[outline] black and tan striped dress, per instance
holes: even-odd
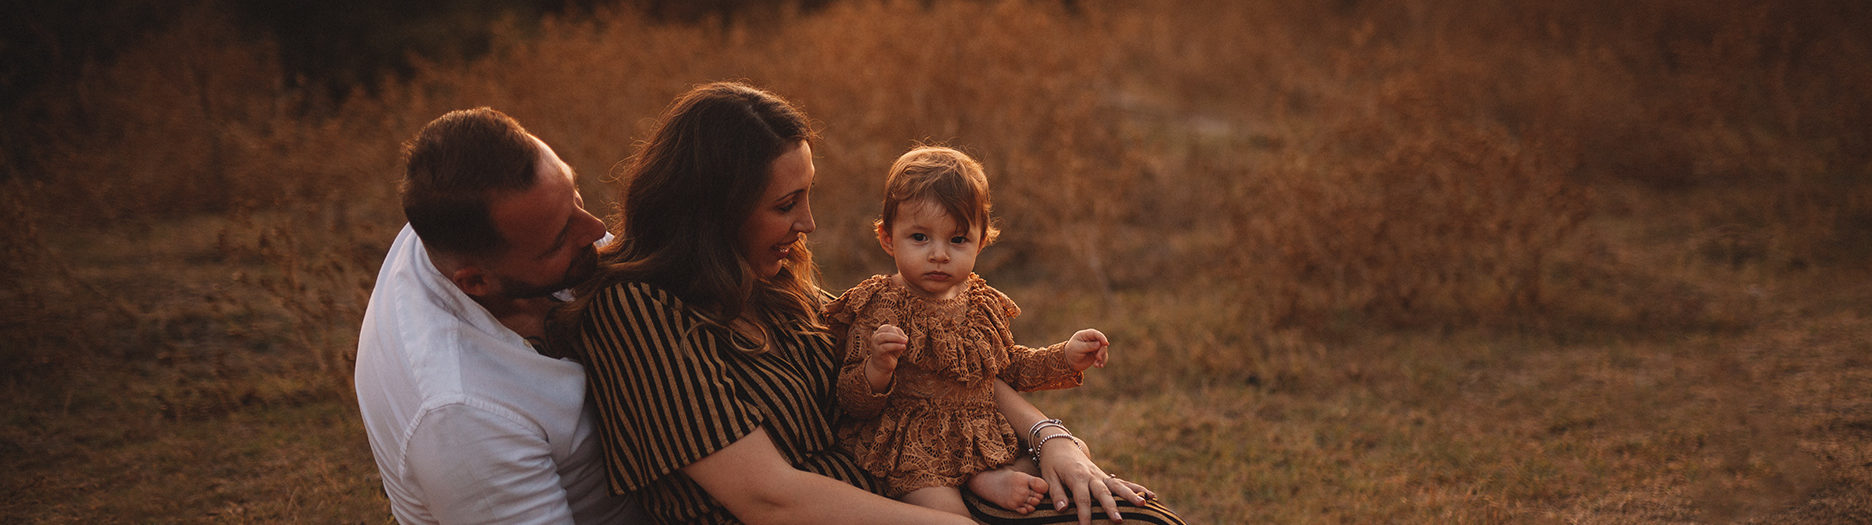
[[[580,340],[591,392],[605,446],[607,470],[613,489],[632,492],[656,521],[664,523],[740,523],[680,469],[764,427],[785,459],[799,470],[818,473],[878,494],[881,489],[834,441],[834,426],[838,417],[834,387],[840,362],[831,337],[823,332],[775,333],[768,352],[757,355],[738,349],[752,346],[754,341],[710,324],[670,293],[643,283],[621,283],[596,293],[582,321]],[[1020,525],[1076,522],[1075,511],[1039,510],[1023,516],[996,508],[963,492],[972,517],[982,523]],[[1119,502],[1127,523],[1182,524],[1173,512],[1154,501],[1142,506]]]
[[[839,365],[830,336],[821,332],[771,334],[768,352],[756,354],[743,350],[755,342],[708,322],[670,293],[644,283],[621,283],[596,293],[582,322],[581,341],[591,390],[605,444],[607,468],[613,488],[632,491],[656,520],[667,523],[737,523],[736,519],[680,469],[764,426],[785,459],[797,469],[824,475],[877,493],[873,481],[835,444],[833,429],[837,416],[833,390]]]

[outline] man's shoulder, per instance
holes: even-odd
[[[570,382],[583,382],[583,369],[576,363],[545,357],[526,345],[524,338],[498,327],[466,322],[442,310],[401,303],[405,311],[372,312],[383,317],[370,322],[360,337],[356,365],[356,380],[361,402],[368,391],[381,391],[381,401],[416,409],[462,404],[468,406],[507,406],[545,399],[563,399]]]
[[[417,381],[424,390],[459,391],[459,386],[451,387],[452,380],[432,385],[431,380],[469,373],[469,368],[489,365],[477,363],[476,358],[483,355],[494,358],[510,354],[533,354],[523,339],[503,326],[481,307],[463,294],[435,270],[424,251],[419,238],[406,226],[393,244],[375,283],[360,331],[358,367],[384,367],[404,370],[409,377],[395,378]]]
[[[472,431],[483,433],[496,430],[522,434],[536,434],[541,429],[532,421],[536,415],[523,414],[514,410],[510,405],[491,401],[485,397],[460,392],[427,396],[411,421],[411,433],[432,432],[445,434]]]

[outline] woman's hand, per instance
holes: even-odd
[[[1076,439],[1050,436],[1068,433],[1056,420],[1048,420],[1044,414],[1003,381],[996,379],[993,384],[997,407],[1018,432],[1040,432],[1038,439],[1030,435],[1023,437],[1039,448],[1037,469],[1045,482],[1056,511],[1063,511],[1070,501],[1076,505],[1080,523],[1090,525],[1094,498],[1111,519],[1120,519],[1115,499],[1122,498],[1140,506],[1147,499],[1155,499],[1158,495],[1141,485],[1113,477],[1098,467]]]
[[[1121,498],[1140,506],[1148,499],[1156,499],[1156,494],[1143,486],[1108,474],[1091,461],[1086,452],[1072,439],[1059,438],[1044,441],[1040,450],[1039,470],[1047,485],[1056,510],[1063,511],[1068,504],[1068,492],[1077,511],[1080,524],[1090,524],[1093,499],[1113,521],[1121,520],[1115,499]],[[1055,432],[1043,433],[1042,438],[1062,432],[1054,428]]]

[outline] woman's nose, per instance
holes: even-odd
[[[816,224],[812,215],[809,210],[803,217],[795,222],[794,229],[800,233],[812,233],[816,228]]]

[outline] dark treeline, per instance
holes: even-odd
[[[411,57],[443,62],[472,59],[489,52],[490,28],[504,19],[523,29],[533,27],[544,16],[573,16],[596,9],[637,9],[655,19],[677,24],[732,20],[770,10],[793,8],[812,10],[831,0],[464,0],[444,2],[409,0],[200,0],[192,3],[157,0],[101,0],[77,2],[44,2],[3,0],[0,11],[0,120],[10,123],[0,133],[0,181],[34,170],[31,151],[59,126],[56,99],[71,91],[71,87],[153,33],[190,16],[228,16],[250,44],[270,43],[278,55],[283,84],[300,91],[311,101],[338,101],[358,90],[375,91],[381,80],[399,78],[411,72]]]
[[[410,55],[441,61],[475,58],[489,51],[489,27],[506,18],[525,27],[548,15],[571,16],[601,8],[637,9],[654,19],[674,23],[694,23],[711,20],[729,20],[741,14],[790,7],[811,10],[830,0],[463,0],[443,3],[409,0],[370,1],[366,0],[229,0],[241,22],[261,31],[278,43],[281,63],[292,81],[339,97],[354,89],[373,89],[378,78],[408,74]]]

